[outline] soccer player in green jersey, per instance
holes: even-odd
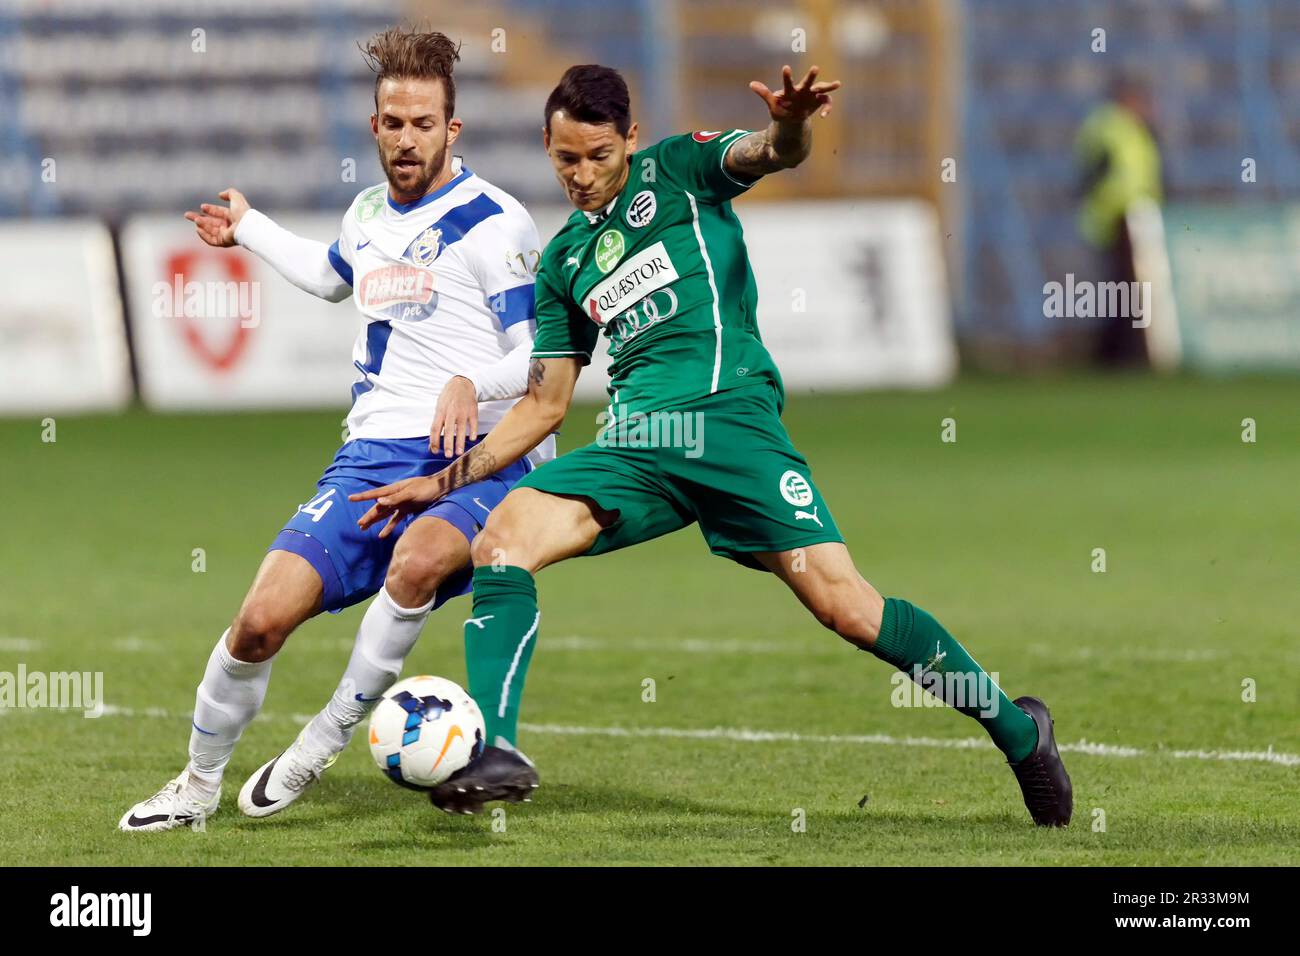
[[[385,520],[384,535],[405,515],[514,461],[559,427],[565,417],[577,377],[603,335],[611,358],[608,410],[596,442],[558,458],[519,480],[473,542],[474,602],[465,632],[470,690],[486,716],[489,745],[482,758],[430,793],[434,803],[447,811],[473,812],[492,799],[524,800],[538,782],[536,771],[515,747],[519,702],[541,620],[533,575],[564,558],[612,552],[697,523],[712,552],[777,576],[822,624],[850,643],[886,661],[984,727],[1012,768],[1036,824],[1066,826],[1072,811],[1071,785],[1054,741],[1052,720],[1042,700],[1024,696],[1013,703],[932,615],[900,598],[884,598],[859,573],[803,456],[796,450],[779,419],[785,398],[780,374],[758,335],[754,278],[732,201],[765,175],[796,166],[810,154],[813,115],[828,112],[837,82],[818,82],[816,66],[796,85],[787,66],[780,91],[752,82],[771,119],[762,131],[713,131],[673,136],[640,151],[626,84],[613,68],[590,65],[570,67],[546,103],[543,144],[575,212],[543,252],[536,279],[536,334],[528,394],[471,450],[442,472],[352,496],[356,500],[377,499],[361,526]]]

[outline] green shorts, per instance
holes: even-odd
[[[547,463],[520,479],[514,487],[528,487],[552,494],[590,497],[603,509],[618,515],[603,531],[586,554],[606,553],[656,538],[697,522],[712,552],[751,567],[762,569],[751,552],[782,551],[843,539],[812,477],[806,460],[793,446],[781,422],[774,387],[765,383],[721,392],[681,407],[607,425],[597,441]]]

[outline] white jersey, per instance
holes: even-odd
[[[359,374],[352,388],[353,403],[347,422],[350,438],[427,438],[440,391],[452,376],[499,362],[512,350],[510,327],[523,322],[528,330],[534,318],[534,279],[541,247],[535,223],[519,201],[462,166],[458,157],[453,164],[454,179],[439,189],[408,205],[394,202],[385,183],[364,190],[354,200],[343,219],[339,238],[329,249],[329,260],[337,274],[350,285],[363,321],[352,355]],[[518,398],[479,402],[480,436],[498,422]],[[552,437],[539,448],[545,458],[554,457]]]

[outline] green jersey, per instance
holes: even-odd
[[[589,361],[598,336],[604,335],[611,360],[609,392],[618,417],[679,406],[712,394],[765,381],[773,383],[780,407],[784,396],[779,373],[758,332],[755,313],[757,293],[739,222],[729,202],[753,184],[732,177],[722,166],[727,151],[746,130],[675,135],[633,155],[627,183],[610,205],[598,213],[576,212],[544,249],[536,280],[536,335],[533,358],[572,356]]]

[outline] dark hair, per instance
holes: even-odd
[[[429,79],[434,78],[442,80],[445,96],[445,119],[450,120],[454,113],[455,101],[454,64],[459,58],[459,46],[442,33],[429,31],[418,26],[393,27],[372,38],[362,49],[367,64],[375,74],[375,101],[377,110],[379,84],[387,78]]]
[[[545,107],[545,127],[549,133],[551,116],[560,109],[577,121],[596,124],[612,123],[620,135],[626,137],[631,125],[629,92],[625,81],[617,70],[601,65],[587,64],[570,66],[548,98]]]

